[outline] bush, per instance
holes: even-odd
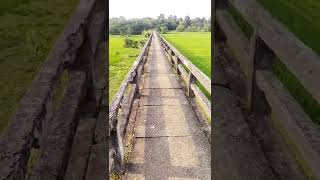
[[[144,43],[145,42],[142,40],[138,41],[131,39],[127,37],[125,37],[125,42],[124,47],[127,48],[139,48],[140,45],[141,47],[141,42],[142,44],[143,42],[142,47]],[[142,41],[143,41],[142,43],[141,41]]]
[[[201,29],[195,26],[191,26],[189,30],[189,31],[194,32],[199,32]]]
[[[139,47],[141,47],[141,49],[144,45],[146,41],[147,40],[143,39],[139,41]]]
[[[166,34],[168,30],[167,26],[162,26],[161,25],[160,30],[162,34]]]
[[[149,31],[143,31],[142,34],[145,38],[149,38],[151,34],[151,32]]]
[[[185,30],[185,26],[183,24],[179,24],[177,28],[177,31],[181,32]]]
[[[124,47],[127,48],[138,48],[138,42],[134,40],[127,37],[125,37],[125,42]]]

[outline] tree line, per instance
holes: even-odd
[[[182,32],[185,31],[194,31],[192,32],[201,31],[207,32],[211,31],[211,18],[199,18],[199,17],[192,19],[188,16],[178,18],[177,16],[171,15],[165,18],[164,14],[160,14],[157,18],[139,18],[127,19],[123,17],[113,18],[109,19],[109,33],[115,35],[139,35],[143,32],[152,29],[156,29],[163,33],[174,30]]]

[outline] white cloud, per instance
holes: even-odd
[[[109,17],[116,17],[123,16],[127,18],[134,18],[151,17],[156,18],[159,14],[163,14],[167,17],[172,14],[180,17],[184,17],[187,15],[192,18],[197,17],[211,17],[211,0],[109,0]]]

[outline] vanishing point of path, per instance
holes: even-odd
[[[166,55],[160,44],[158,37],[154,34],[145,70],[145,75],[144,79],[134,126],[134,136],[135,134],[133,154],[131,154],[124,179],[147,180],[207,180],[211,179],[211,147],[207,138],[201,129],[197,118],[186,96],[178,77],[173,71]]]

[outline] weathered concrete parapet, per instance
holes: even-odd
[[[60,108],[57,112],[51,123],[52,123],[49,129],[46,144],[42,149],[40,161],[31,179],[37,180],[46,179],[58,179],[63,177],[65,169],[67,165],[68,159],[68,154],[71,147],[73,136],[78,123],[79,117],[80,104],[84,99],[86,91],[86,74],[83,72],[71,72],[70,76],[70,80],[66,89],[65,97],[61,104]]]
[[[65,86],[68,88],[75,84],[79,87],[81,86],[81,92],[86,92],[90,85],[94,87],[96,82],[89,83],[91,71],[95,71],[95,67],[88,69],[83,69],[79,68],[79,49],[83,49],[84,44],[90,41],[92,52],[82,52],[90,54],[94,57],[96,48],[101,40],[102,33],[104,33],[105,26],[107,19],[107,2],[103,0],[81,0],[77,9],[52,49],[39,73],[34,80],[30,89],[22,99],[20,104],[6,131],[0,139],[0,173],[0,179],[25,179],[26,169],[31,149],[36,148],[45,149],[44,156],[41,156],[43,163],[46,158],[52,159],[51,155],[57,155],[56,160],[62,159],[64,154],[68,154],[68,148],[59,149],[62,154],[57,154],[45,153],[53,150],[59,146],[54,144],[60,142],[52,141],[38,143],[40,138],[48,140],[55,137],[54,135],[47,137],[47,132],[52,132],[51,128],[59,124],[53,124],[49,129],[49,125],[58,117],[52,106],[54,100],[53,93],[57,86],[63,72],[72,69],[81,71],[81,74],[77,74],[70,73],[71,81]],[[74,97],[77,93],[77,89],[68,89],[62,102],[66,101],[70,98],[77,98],[70,102],[79,101],[80,96]],[[74,114],[69,111],[77,107],[73,106],[64,106],[64,113],[66,118]],[[72,133],[72,129],[65,129],[61,136],[66,137],[66,142],[68,142]],[[64,175],[59,164],[57,170],[58,176]],[[76,125],[75,119],[70,118],[70,124]],[[82,80],[80,84],[77,84],[78,80]],[[74,90],[74,94],[69,92]],[[60,107],[64,105],[63,102]]]
[[[251,133],[249,128],[245,122],[245,118],[242,113],[239,105],[235,97],[234,97],[229,89],[219,86],[213,86],[214,90],[213,109],[213,127],[212,146],[215,147],[212,165],[213,171],[213,179],[235,179],[244,180],[251,179],[272,180],[276,179],[263,154],[256,139]]]
[[[262,7],[256,0],[228,0],[242,15],[254,28],[258,30],[257,34],[266,44],[280,59],[297,78],[311,95],[320,103],[320,81],[318,77],[320,77],[320,58],[312,49],[308,47],[291,32],[282,24],[277,20],[272,17],[269,12]]]
[[[319,165],[320,157],[320,150],[319,146],[320,140],[320,127],[314,125],[312,121],[305,113],[298,103],[290,95],[289,91],[282,86],[281,82],[277,79],[275,75],[270,72],[264,70],[260,70],[256,72],[257,84],[265,94],[266,98],[271,106],[271,113],[274,122],[278,129],[280,128],[289,144],[295,144],[290,147],[293,151],[300,152],[295,155],[301,160],[302,168],[310,168],[317,180],[320,176],[320,163]]]
[[[148,51],[151,44],[151,41],[154,36],[155,35],[151,35],[145,44],[140,54],[135,61],[131,67],[125,79],[121,85],[113,100],[109,109],[109,139],[109,174],[119,174],[123,172],[124,152],[123,137],[129,117],[131,110],[133,101],[135,95],[139,89],[140,78],[145,61],[145,57],[148,55]],[[119,118],[120,111],[124,111],[123,112]],[[128,93],[128,95],[125,94]]]
[[[320,82],[318,77],[320,77],[320,57],[300,40],[282,24],[271,16],[256,0],[230,0],[225,2],[231,4],[254,29],[254,35],[249,39],[245,36],[229,13],[226,8],[228,4],[220,4],[215,11],[215,25],[214,58],[219,57],[218,50],[222,47],[227,46],[238,61],[240,69],[245,75],[245,82],[243,86],[246,92],[247,100],[247,111],[255,115],[260,113],[255,111],[261,106],[266,106],[270,107],[270,112],[263,112],[270,116],[272,120],[277,127],[287,144],[295,147],[290,149],[294,155],[299,166],[303,168],[304,173],[316,178],[320,178],[319,153],[318,140],[320,136],[320,129],[307,115],[296,101],[275,76],[272,72],[272,63],[276,56],[280,59],[318,103],[320,103]],[[216,78],[213,80],[232,90],[231,86],[223,72],[227,72],[229,67],[222,67],[213,60],[214,73]],[[258,92],[264,95],[262,97],[253,95]],[[215,0],[221,2],[224,0]]]

